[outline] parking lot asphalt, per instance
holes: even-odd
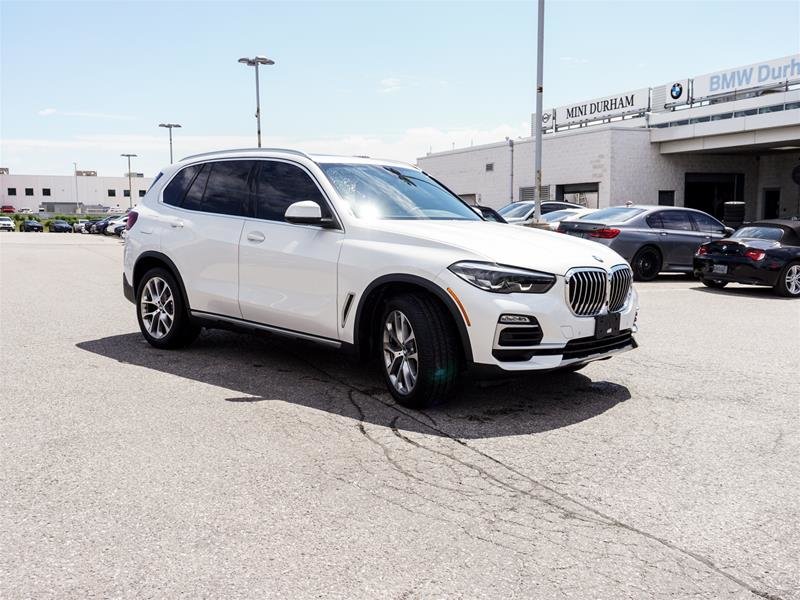
[[[133,307],[122,297],[120,240],[73,234],[0,234],[0,419],[0,598],[130,597],[375,598],[800,598],[798,375],[800,368],[800,302],[773,297],[769,290],[737,286],[714,292],[681,275],[637,286],[641,296],[640,349],[590,366],[578,374],[544,375],[502,384],[467,384],[454,403],[422,413],[395,406],[376,372],[312,345],[266,336],[206,331],[191,348],[173,353],[152,349],[140,337]]]

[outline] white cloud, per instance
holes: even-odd
[[[136,120],[133,116],[81,111],[64,111],[53,108],[46,108],[36,112],[40,116],[48,117],[54,115],[61,116],[86,118],[91,119],[114,120]]]
[[[95,170],[101,175],[116,175],[125,171],[125,164],[119,155],[124,152],[136,153],[133,169],[153,176],[170,159],[167,135],[103,135],[83,135],[57,140],[24,138],[0,140],[0,152],[4,157],[4,166],[10,167],[13,174],[70,174],[72,169],[72,161],[78,161],[79,168]],[[502,141],[507,136],[513,138],[530,135],[530,123],[521,122],[515,125],[504,124],[491,128],[464,127],[445,130],[433,127],[414,127],[398,133],[349,133],[340,135],[300,138],[266,136],[263,143],[265,147],[293,148],[309,152],[343,155],[366,155],[378,158],[394,159],[412,163],[430,151],[434,152],[469,146]],[[176,160],[191,154],[230,148],[249,148],[255,146],[255,135],[239,136],[193,136],[176,134],[174,139]]]
[[[382,93],[392,93],[397,91],[403,88],[403,83],[401,79],[392,77],[382,79],[379,83],[380,85],[379,91]]]

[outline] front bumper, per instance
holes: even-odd
[[[543,294],[496,294],[479,289],[467,283],[446,269],[439,275],[438,282],[448,293],[457,295],[469,319],[466,329],[471,345],[473,362],[479,368],[489,366],[508,372],[516,372],[557,369],[569,365],[599,360],[637,347],[633,334],[637,331],[638,295],[633,288],[619,316],[619,334],[598,338],[595,331],[596,317],[575,316],[566,300],[566,284],[563,276],[559,276],[551,289]],[[500,315],[522,315],[534,318],[541,330],[541,341],[527,346],[499,346],[499,331],[512,326],[499,324]]]

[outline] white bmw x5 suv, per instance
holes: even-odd
[[[478,370],[505,373],[581,368],[586,364],[635,347],[637,298],[628,264],[617,253],[599,244],[561,234],[486,221],[435,179],[408,164],[364,158],[323,156],[278,149],[223,151],[190,157],[163,170],[128,220],[124,256],[123,293],[135,305],[142,335],[157,348],[178,348],[193,342],[201,327],[251,328],[308,340],[378,358],[390,393],[403,405],[425,408],[448,398],[463,371]]]

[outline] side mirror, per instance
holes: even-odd
[[[735,229],[730,227],[725,226],[725,237],[728,237],[732,235],[735,231]]]
[[[290,205],[287,209],[284,215],[284,219],[288,222],[296,224],[300,224],[315,225],[323,227],[329,227],[333,225],[333,220],[330,218],[323,218],[321,208],[316,202],[309,200],[296,202]]]

